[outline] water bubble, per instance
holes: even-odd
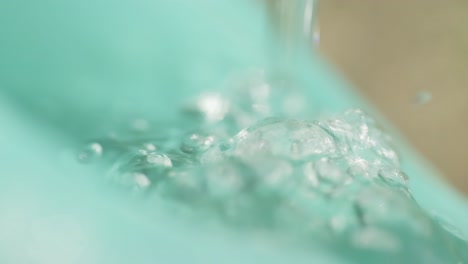
[[[291,156],[297,159],[302,159],[312,155],[327,155],[331,154],[335,152],[335,146],[333,138],[327,133],[323,129],[316,125],[311,123],[303,122],[298,127],[298,128],[291,131],[289,136],[292,140],[291,151]]]
[[[149,177],[145,174],[141,172],[121,172],[123,173],[115,174],[113,175],[112,182],[123,188],[128,189],[130,189],[136,191],[141,191],[149,189],[149,188],[152,184],[152,183]]]
[[[151,153],[154,153],[158,148],[155,144],[151,143],[144,143],[140,145],[139,145],[137,150],[136,150],[139,154],[143,155],[147,155]]]
[[[147,153],[143,153],[139,150],[135,151],[125,152],[118,155],[113,159],[110,167],[106,174],[107,178],[118,183],[121,182],[121,177],[127,178],[131,178],[131,176],[122,176],[125,175],[131,175],[132,173],[141,171],[146,169],[151,166],[147,161]],[[128,180],[123,181],[128,183]]]
[[[312,155],[326,154],[330,154],[335,151],[335,147],[333,139],[323,129],[316,125],[311,123],[290,119],[272,118],[268,118],[238,133],[234,138],[236,145],[237,152],[250,153],[255,153],[260,152],[286,156],[298,159],[304,159]]]
[[[103,148],[100,144],[96,142],[92,142],[92,143],[87,144],[83,149],[78,155],[78,160],[83,163],[88,163],[94,161],[102,156],[103,152]]]
[[[156,165],[163,167],[168,167],[166,168],[172,167],[172,163],[170,158],[164,154],[155,153],[152,153],[148,154],[146,159],[149,164]]]
[[[213,136],[209,135],[191,134],[188,138],[183,141],[181,146],[181,150],[186,153],[196,153],[207,150],[211,145],[212,146],[215,141],[215,139]]]
[[[403,172],[398,169],[392,168],[384,168],[379,170],[378,175],[380,179],[381,179],[390,186],[393,187],[405,187],[406,189],[408,182],[408,176]]]
[[[246,129],[241,130],[231,141],[231,145],[236,154],[240,156],[246,155],[250,155],[261,152],[266,153],[271,153],[270,140],[275,140],[270,133],[282,133],[278,131],[269,130],[268,127],[273,126],[279,121],[276,119],[267,119]],[[276,147],[280,143],[275,142]],[[266,134],[263,132],[267,132]]]
[[[151,185],[151,181],[149,179],[145,174],[141,173],[134,173],[133,175],[135,182],[138,187],[139,188],[143,189],[147,188]]]
[[[156,146],[154,144],[150,143],[146,143],[145,145],[144,143],[144,148],[149,151],[153,152],[156,151]]]
[[[223,120],[229,110],[229,104],[228,100],[224,99],[220,94],[213,93],[209,94],[204,94],[197,100],[196,105],[196,111],[202,115],[207,121],[212,122]]]

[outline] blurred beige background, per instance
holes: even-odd
[[[464,0],[386,0],[324,0],[320,2],[319,19],[321,31],[321,49],[324,55],[359,89],[387,116],[413,144],[420,151],[437,167],[442,171],[451,183],[468,194],[468,1]],[[415,104],[415,98],[420,91],[426,91],[432,93],[432,100],[425,104]]]

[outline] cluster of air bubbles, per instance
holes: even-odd
[[[125,190],[145,194],[145,198],[157,197],[156,202],[165,199],[181,206],[206,212],[225,224],[245,228],[268,228],[275,230],[296,232],[305,238],[330,243],[343,243],[353,249],[381,252],[417,252],[421,253],[450,236],[422,210],[412,198],[408,184],[409,178],[400,168],[400,159],[388,135],[382,131],[376,121],[360,109],[351,109],[336,116],[310,120],[302,118],[306,113],[304,98],[295,90],[281,90],[284,83],[276,84],[259,71],[228,83],[226,92],[203,94],[182,108],[184,116],[198,125],[194,127],[158,127],[158,132],[148,131],[150,122],[141,119],[131,123],[137,132],[127,137],[97,140],[86,145],[78,155],[80,161],[85,162],[100,160],[106,169],[104,175],[112,183]],[[452,244],[439,247],[437,252],[445,252],[457,260],[464,259],[461,251]]]

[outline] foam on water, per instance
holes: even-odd
[[[129,191],[145,193],[145,199],[166,200],[192,209],[192,215],[199,211],[208,212],[208,217],[232,227],[247,229],[266,228],[272,232],[295,233],[301,241],[313,241],[348,249],[342,252],[376,252],[386,255],[389,261],[405,258],[409,261],[421,262],[428,249],[443,263],[467,262],[466,241],[450,233],[419,207],[412,197],[408,186],[409,176],[400,169],[400,158],[392,145],[390,137],[380,129],[376,121],[360,109],[352,109],[332,117],[309,120],[298,118],[306,115],[295,90],[288,91],[277,87],[276,83],[268,80],[260,70],[229,83],[225,93],[210,93],[201,96],[182,108],[186,118],[196,126],[180,126],[164,129],[158,126],[158,132],[145,129],[153,124],[138,121],[139,132],[123,138],[106,138],[87,145],[78,157],[83,162],[100,158],[107,171],[106,176],[113,185]],[[300,105],[292,112],[284,111],[283,106],[288,100]]]

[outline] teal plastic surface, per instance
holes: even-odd
[[[113,192],[96,179],[100,176],[92,168],[78,166],[66,148],[72,149],[83,140],[103,134],[131,118],[140,117],[157,122],[178,122],[180,104],[204,90],[216,90],[230,74],[254,67],[275,71],[274,59],[278,51],[271,25],[261,5],[244,0],[162,0],[158,1],[136,0],[130,1],[90,0],[74,1],[48,0],[40,1],[0,1],[0,195],[0,263],[32,263],[282,263],[289,261],[296,263],[350,263],[338,254],[331,255],[321,248],[307,249],[300,248],[277,250],[282,245],[264,246],[247,238],[249,234],[234,234],[221,228],[204,223],[215,231],[209,233],[194,229],[190,223],[175,223],[143,202],[130,201]],[[327,66],[318,55],[303,49],[291,73],[299,86],[305,87],[312,113],[336,113],[352,107],[359,107],[378,114]],[[410,185],[414,197],[423,208],[445,216],[464,233],[468,234],[468,208],[466,200],[439,178],[436,171],[421,159],[403,140],[398,140],[404,168],[411,178]]]

